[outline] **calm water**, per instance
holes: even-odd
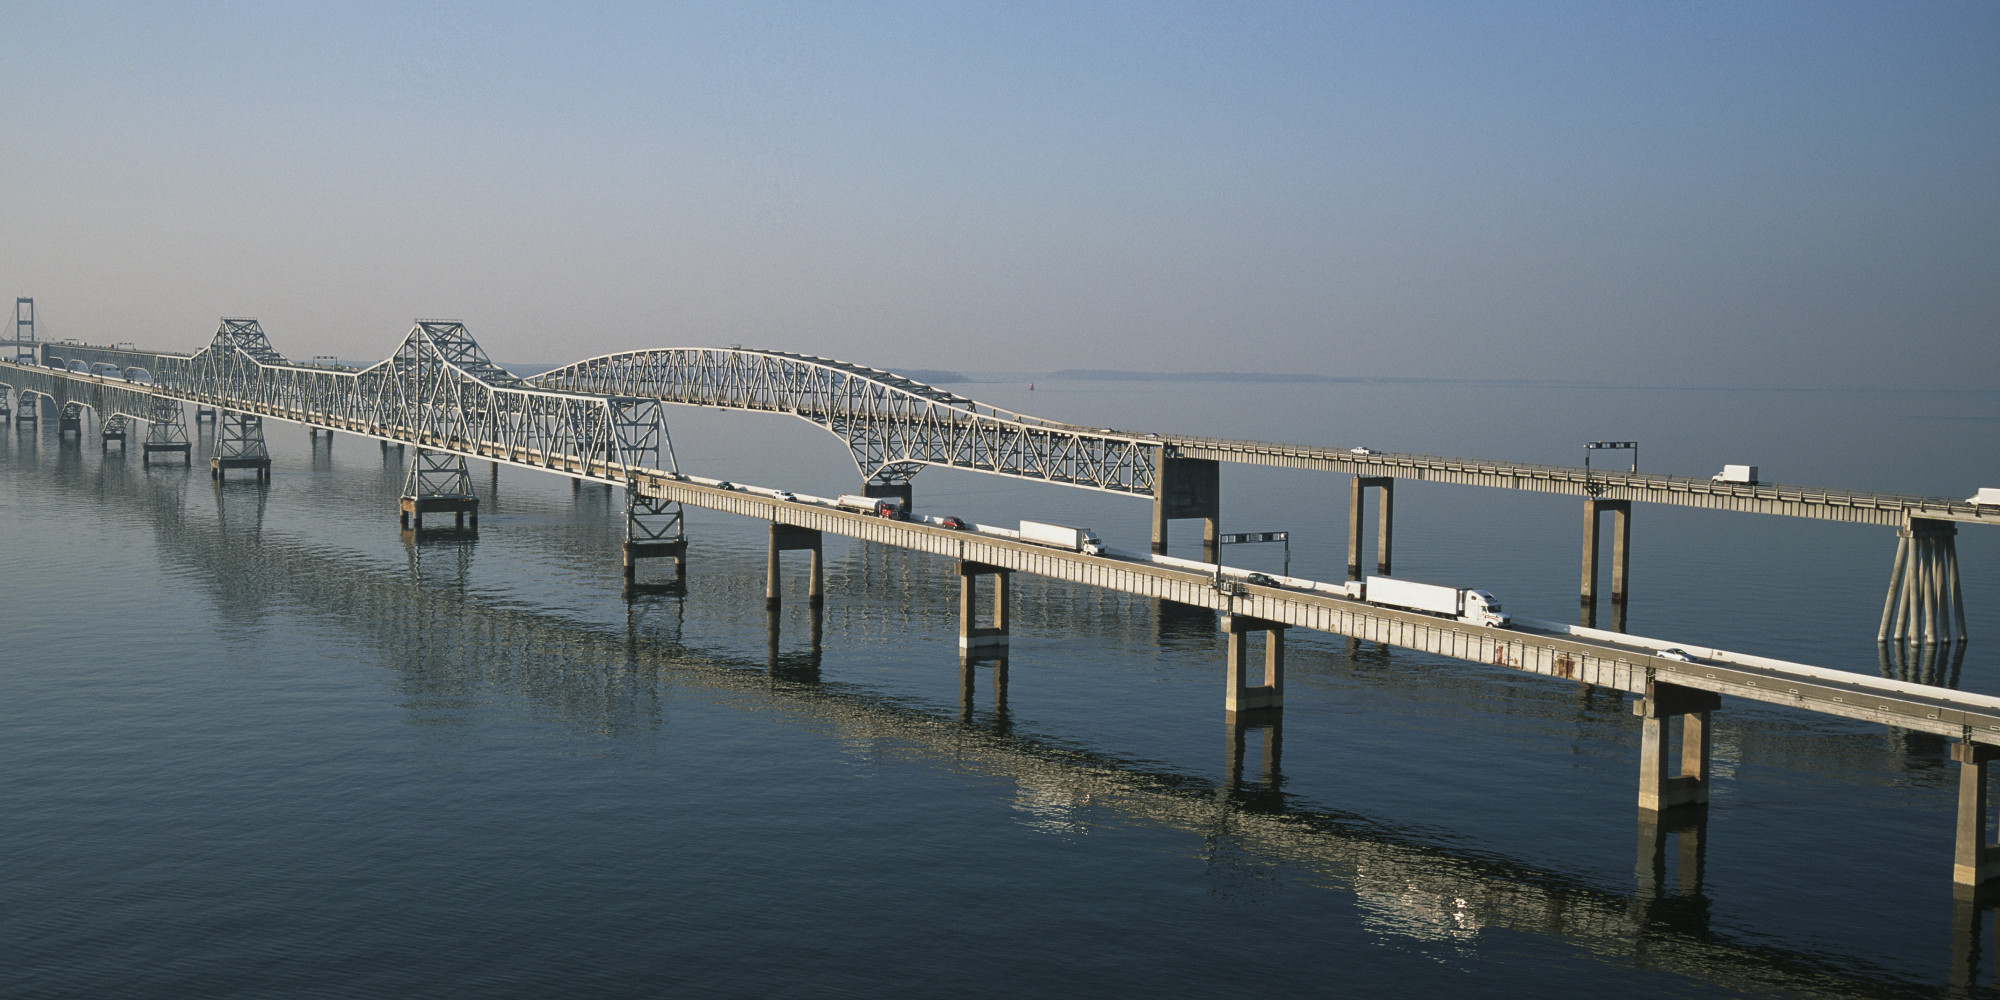
[[[956,647],[956,583],[946,562],[829,538],[829,603],[815,624],[798,574],[775,622],[762,608],[763,524],[694,511],[689,594],[627,602],[618,593],[619,497],[522,470],[475,474],[484,498],[481,537],[404,542],[394,524],[401,469],[357,437],[313,452],[302,429],[271,424],[275,480],[264,488],[59,445],[51,419],[39,433],[0,428],[5,663],[0,676],[0,996],[1240,995],[1243,991],[1476,996],[1949,995],[1957,945],[1983,949],[1978,983],[1993,984],[1992,936],[1965,933],[1948,882],[1956,774],[1943,740],[1732,702],[1716,718],[1717,791],[1694,858],[1636,866],[1637,726],[1625,698],[1474,665],[1295,632],[1283,729],[1231,734],[1221,713],[1221,647],[1208,616],[1032,578],[1017,578],[1017,627],[1000,702],[992,666],[975,667],[968,701]],[[999,383],[960,387],[987,401],[1078,422],[1573,464],[1584,439],[1638,438],[1643,468],[1697,474],[1748,461],[1776,480],[1960,496],[2000,481],[2000,395],[1493,387]],[[1635,518],[1633,631],[1876,673],[1873,636],[1895,542],[1891,530],[1642,507]],[[1397,574],[1493,589],[1517,614],[1573,618],[1581,515],[1576,500],[1404,483],[1397,488]],[[853,471],[838,441],[788,418],[676,410],[674,436],[684,470],[823,494],[853,489]],[[1294,573],[1338,577],[1345,478],[1227,466],[1224,530],[1290,529]],[[919,508],[1000,523],[1023,515],[1093,525],[1116,546],[1143,547],[1144,502],[930,469],[917,479]],[[1903,668],[2000,694],[2000,537],[1970,529],[1959,538],[1973,642],[1963,662]],[[1230,562],[1276,570],[1276,547],[1240,547]]]

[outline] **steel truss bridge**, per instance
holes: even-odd
[[[1359,476],[1449,483],[1893,526],[1917,519],[2000,524],[2000,510],[1943,498],[1809,486],[1715,482],[1704,478],[1617,472],[1563,466],[1345,449],[1091,427],[1040,418],[996,407],[886,371],[823,357],[739,348],[672,348],[597,356],[523,380],[490,363],[458,322],[420,321],[416,327],[471,378],[497,387],[529,388],[617,399],[636,399],[794,415],[829,431],[846,443],[864,480],[905,483],[925,466],[957,468],[1116,493],[1151,496],[1160,489],[1163,459],[1192,459],[1328,471]],[[289,363],[273,349],[255,320],[226,319],[209,346],[195,356],[77,345],[39,344],[43,360],[109,362],[123,368],[178,369],[206,356],[214,367],[189,373],[198,388],[286,392],[280,403],[315,403],[327,383],[307,377],[330,369]],[[379,379],[387,365],[408,375],[418,364],[407,339],[395,358],[365,370]],[[366,407],[347,406],[344,418],[366,421]],[[218,391],[205,401],[224,405]]]
[[[279,355],[255,320],[226,319],[202,351],[186,355],[61,346],[62,360],[43,347],[42,364],[0,360],[0,389],[17,390],[33,414],[46,396],[72,420],[86,407],[97,412],[107,434],[133,420],[147,422],[147,449],[188,451],[184,404],[220,411],[213,474],[268,461],[260,421],[273,418],[417,447],[403,490],[404,513],[473,500],[465,462],[471,457],[627,487],[626,574],[638,555],[684,555],[680,510],[685,503],[770,521],[768,600],[775,601],[781,549],[818,549],[825,533],[953,558],[959,566],[961,647],[1005,640],[1007,576],[1022,572],[1219,611],[1230,651],[1225,705],[1251,713],[1283,706],[1283,631],[1304,628],[1636,694],[1643,723],[1640,807],[1654,812],[1707,802],[1709,783],[1709,716],[1726,696],[1956,738],[1953,754],[1962,767],[1954,879],[1965,886],[2000,879],[2000,849],[1987,834],[1986,773],[2000,757],[2000,698],[1697,648],[1704,661],[1684,662],[1653,652],[1654,640],[1540,622],[1522,630],[1488,628],[1362,602],[1309,580],[1221,579],[1221,567],[1049,549],[997,534],[899,522],[683,476],[676,467],[663,413],[666,402],[792,413],[845,439],[863,475],[881,486],[908,488],[908,477],[932,464],[1155,498],[1156,530],[1178,478],[1196,482],[1219,461],[1260,461],[1354,472],[1357,500],[1364,482],[1402,478],[1500,477],[1516,488],[1585,494],[1589,519],[1611,489],[1674,491],[1674,484],[1532,466],[1427,464],[1414,458],[1143,435],[1053,423],[990,407],[881,371],[805,356],[738,350],[654,351],[605,356],[526,380],[495,365],[457,321],[418,320],[390,358],[365,368],[296,364]],[[1924,534],[1954,522],[1991,523],[2000,513],[1934,499],[1875,497],[1872,510],[1899,509],[1906,527],[1892,591],[1935,624],[1957,584],[1947,535]],[[1858,508],[1853,493],[1793,491],[1780,503]],[[978,579],[995,579],[995,628],[974,627]],[[1688,483],[1683,493],[1758,499],[1736,485]],[[1250,635],[1265,636],[1265,684],[1251,684]],[[69,361],[121,365],[122,378],[52,367]],[[1678,775],[1668,757],[1670,724],[1683,732]]]
[[[413,477],[411,496],[463,495],[462,459],[468,456],[622,483],[641,467],[674,471],[661,402],[794,415],[827,430],[845,443],[869,494],[910,497],[913,476],[927,465],[955,468],[1153,499],[1153,551],[1165,552],[1169,519],[1204,519],[1206,559],[1216,560],[1221,511],[1218,464],[1230,462],[1333,472],[1355,476],[1349,523],[1349,576],[1360,576],[1363,487],[1379,488],[1383,513],[1376,568],[1389,572],[1392,482],[1414,480],[1571,495],[1587,501],[1583,602],[1595,606],[1597,514],[1610,511],[1627,535],[1632,502],[1653,503],[1899,527],[1880,631],[1882,640],[1938,642],[1965,638],[1954,537],[1959,524],[2000,524],[2000,507],[1900,494],[1694,478],[1117,430],[1048,420],[996,407],[886,371],[823,357],[736,348],[671,348],[607,354],[523,379],[495,365],[456,321],[419,321],[391,359],[359,371],[287,362],[253,319],[225,319],[208,346],[194,356],[78,345],[35,344],[43,364],[102,363],[154,372],[152,388],[80,385],[81,379],[17,373],[23,393],[47,395],[70,410],[89,406],[121,439],[128,419],[148,422],[147,451],[188,448],[174,409],[181,400],[253,417],[270,416],[419,446],[433,467]],[[222,425],[221,468],[265,461],[260,436],[233,417]],[[1624,603],[1628,571],[1622,535],[1614,538],[1612,602]]]

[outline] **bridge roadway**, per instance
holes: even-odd
[[[1534,867],[1406,834],[1369,819],[1319,808],[1281,790],[1281,755],[1269,752],[1259,775],[1256,760],[1230,760],[1225,783],[1213,784],[1010,731],[976,725],[967,704],[957,725],[895,699],[820,680],[815,654],[773,654],[766,659],[684,637],[675,618],[650,627],[646,604],[636,605],[623,629],[485,595],[477,588],[413,586],[409,571],[354,560],[353,554],[262,529],[260,519],[187,517],[184,490],[152,489],[144,511],[167,558],[196,572],[225,616],[256,615],[272,605],[346,611],[338,626],[381,651],[383,662],[402,672],[414,713],[431,704],[464,704],[483,688],[516,693],[556,717],[601,733],[616,732],[655,712],[661,684],[685,686],[722,705],[833,732],[854,745],[907,747],[937,767],[1010,783],[1022,805],[1088,825],[1095,815],[1115,815],[1239,848],[1258,864],[1276,861],[1319,876],[1331,889],[1354,893],[1369,931],[1389,941],[1471,940],[1496,930],[1567,944],[1582,955],[1671,973],[1746,994],[1782,988],[1813,996],[1925,996],[1926,985],[1849,955],[1781,944],[1782,933],[1740,937],[1708,920],[1708,908],[1684,905],[1705,888],[1684,838],[1678,878],[1665,881],[1649,866],[1639,870],[1635,894],[1610,891],[1571,873]],[[1962,905],[1954,929],[1954,946],[1980,948],[1979,907]],[[753,583],[732,575],[716,582],[734,590],[726,599],[753,606],[761,596]],[[1665,841],[1642,825],[1640,858],[1658,864]],[[425,635],[428,654],[419,667],[406,657],[413,635]],[[1201,856],[1218,869],[1236,863],[1230,850],[1209,850]],[[1788,746],[1776,753],[1804,758],[1823,748]],[[1974,968],[1953,967],[1952,974],[1967,980],[1978,971]],[[1782,741],[1795,734],[1772,730],[1757,734]],[[1231,726],[1233,741],[1241,753],[1241,728]],[[1706,837],[1697,825],[1677,836]]]
[[[459,461],[458,490],[470,501],[462,460],[476,458],[627,487],[633,497],[656,506],[691,505],[765,519],[773,525],[772,572],[776,573],[781,526],[816,549],[818,531],[957,559],[961,568],[961,640],[974,639],[972,597],[975,576],[1024,572],[1223,612],[1230,653],[1224,704],[1231,710],[1282,707],[1282,630],[1294,626],[1641,695],[1635,711],[1644,717],[1639,801],[1642,812],[1707,802],[1709,715],[1726,695],[1954,738],[1961,774],[1954,880],[1972,886],[2000,876],[2000,850],[1986,833],[1986,772],[2000,754],[2000,698],[1720,652],[1711,663],[1684,663],[1656,656],[1645,644],[1597,631],[1492,629],[1354,601],[1313,589],[1234,582],[1223,588],[1210,574],[1134,558],[1110,558],[1044,548],[1007,537],[899,522],[690,480],[673,467],[654,397],[605,395],[574,386],[535,384],[493,366],[458,323],[420,320],[395,356],[362,371],[291,365],[275,353],[254,321],[226,320],[214,343],[193,358],[161,359],[167,385],[143,386],[25,365],[0,364],[4,382],[55,398],[151,420],[151,400],[193,400],[244,413],[406,444]],[[1249,684],[1248,633],[1266,633],[1266,684]],[[1677,717],[1685,737],[1679,776],[1671,772],[1669,728]],[[627,540],[627,571],[638,550]]]
[[[1529,629],[1494,629],[1343,599],[1321,592],[1237,582],[1225,593],[1210,574],[1145,561],[1084,555],[992,535],[882,519],[809,503],[790,503],[742,489],[719,489],[662,469],[633,469],[589,456],[524,453],[518,448],[487,441],[452,441],[409,428],[375,426],[344,416],[324,416],[294,407],[257,405],[241,408],[266,417],[619,486],[632,482],[646,496],[956,559],[1201,607],[1236,616],[1329,633],[1643,695],[1656,682],[2000,746],[2000,698],[1719,651],[1710,663],[1693,664],[1657,657],[1649,646],[1611,639],[1615,633],[1575,630],[1569,634]],[[38,383],[84,400],[136,399],[157,391],[150,387],[0,362],[0,379]],[[229,405],[225,400],[196,396],[202,402]],[[124,410],[143,414],[144,408],[133,403]]]
[[[815,423],[848,440],[865,478],[898,467],[905,481],[918,465],[933,464],[1147,497],[1158,489],[1161,459],[1213,461],[1566,495],[1905,528],[1911,518],[1972,524],[2000,524],[2000,507],[1969,504],[1957,499],[1795,485],[1722,483],[1707,478],[1608,471],[1575,467],[1324,447],[1092,427],[1018,414],[879,370],[823,358],[748,349],[673,348],[611,355],[569,365],[529,380],[547,389],[654,398],[685,404],[789,414]],[[41,344],[45,354],[158,371],[166,359],[187,359],[190,355],[86,345]],[[831,388],[865,384],[871,392]]]
[[[1615,640],[1616,633],[1542,623],[1544,628],[1490,628],[1293,588],[1236,581],[1225,593],[1211,574],[1153,562],[1142,556],[1094,556],[1028,543],[993,534],[875,517],[804,501],[788,502],[740,487],[724,489],[669,474],[640,474],[637,487],[645,495],[805,529],[930,553],[934,555],[1190,605],[1236,615],[1642,695],[1651,680],[1728,696],[2000,746],[2000,698],[1854,673],[1715,650],[1714,662],[1690,663],[1659,657],[1649,643]]]
[[[1325,593],[1239,582],[1226,593],[1205,573],[1155,563],[1072,553],[996,536],[871,517],[820,505],[780,501],[757,493],[706,486],[668,470],[635,468],[588,455],[528,452],[505,443],[444,438],[429,432],[310,412],[295,406],[245,405],[235,400],[235,407],[270,418],[619,486],[632,482],[642,495],[818,531],[1220,611],[1229,615],[1319,631],[1639,694],[1656,682],[2000,746],[2000,698],[1718,651],[1712,663],[1692,664],[1661,658],[1646,646],[1609,639],[1614,633],[1493,629],[1334,597]],[[175,394],[156,388],[0,361],[0,379],[143,416],[143,405],[112,402]],[[226,406],[233,401],[199,395],[185,398]]]
[[[1975,524],[2000,524],[2000,507],[1974,505],[1955,500],[1864,491],[1788,485],[1717,482],[1711,479],[1372,451],[1367,456],[1336,448],[1166,435],[1159,438],[1175,457],[1201,459],[1399,479],[1457,484],[1741,512],[1900,527],[1911,517]]]

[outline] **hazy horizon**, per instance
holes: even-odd
[[[422,4],[312,10],[112,4],[15,6],[0,21],[6,37],[0,296],[34,297],[42,335],[194,350],[225,316],[256,316],[287,356],[385,357],[419,315],[460,318],[493,356],[562,362],[628,348],[737,344],[835,357],[884,368],[1271,372],[1340,377],[1552,379],[1648,384],[1985,388],[2000,358],[2000,8],[1989,4],[1375,5],[604,5],[591,8]]]

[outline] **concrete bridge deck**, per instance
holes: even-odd
[[[1985,743],[2000,744],[2000,698],[1717,650],[1712,662],[1690,663],[1655,656],[1656,647],[1616,633],[1544,624],[1544,628],[1489,628],[1288,587],[1236,582],[1224,592],[1211,574],[1155,563],[1138,556],[1090,556],[978,532],[884,519],[807,502],[787,502],[740,487],[726,489],[655,473],[637,479],[641,492],[692,506],[1028,573],[1464,660],[1643,695],[1651,680],[1718,694]]]

